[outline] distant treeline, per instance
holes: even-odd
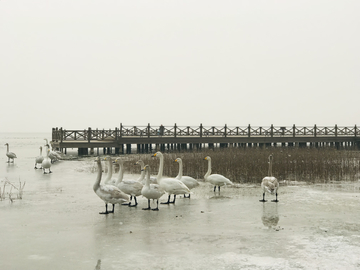
[[[317,182],[325,183],[331,181],[349,180],[352,181],[359,180],[360,176],[360,151],[354,151],[338,150],[331,148],[226,148],[224,149],[207,150],[188,152],[174,152],[164,153],[164,176],[174,177],[177,175],[179,166],[174,160],[178,157],[182,158],[183,162],[183,174],[191,176],[197,179],[203,179],[208,167],[207,161],[203,159],[207,156],[211,156],[212,160],[212,173],[219,173],[238,183],[260,183],[262,178],[268,174],[268,155],[273,154],[273,175],[280,180],[296,181]],[[151,157],[151,154],[140,154],[126,156],[125,168],[128,173],[140,173],[140,166],[134,164],[137,160],[142,159],[145,163],[151,165],[151,174],[156,176],[159,165],[159,159]]]

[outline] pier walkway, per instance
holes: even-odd
[[[199,149],[206,147],[210,148],[219,147],[267,147],[271,146],[294,147],[328,147],[360,149],[360,139],[359,135],[360,131],[356,125],[352,127],[343,127],[339,126],[325,127],[316,126],[308,127],[303,126],[301,127],[294,125],[290,127],[281,126],[255,127],[249,125],[246,127],[229,127],[225,125],[221,127],[206,127],[201,124],[197,127],[168,126],[158,126],[154,127],[149,124],[146,126],[123,126],[121,123],[119,128],[104,130],[94,129],[90,128],[82,130],[68,130],[61,128],[52,128],[52,146],[66,153],[66,150],[70,148],[78,148],[78,155],[83,155],[92,154],[99,154],[101,149],[103,154],[127,154],[131,153],[135,144],[138,153],[150,153],[154,151]]]

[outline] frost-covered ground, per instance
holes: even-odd
[[[220,194],[212,192],[212,186],[205,183],[193,191],[191,199],[178,198],[175,205],[161,205],[158,212],[140,210],[148,204],[144,198],[139,198],[139,207],[116,206],[115,213],[106,216],[97,214],[104,209],[104,204],[91,189],[96,175],[92,172],[93,160],[73,161],[61,161],[53,165],[51,175],[43,175],[41,171],[33,169],[33,159],[19,160],[14,164],[0,163],[0,179],[6,178],[15,183],[20,179],[26,183],[22,200],[16,200],[11,204],[8,199],[0,202],[1,221],[0,226],[0,269],[187,269],[360,269],[360,183],[343,183],[327,185],[282,185],[279,191],[279,203],[260,203],[261,195],[260,186],[240,186],[223,188]],[[138,175],[126,175],[126,177],[136,179]]]

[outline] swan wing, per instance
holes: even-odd
[[[163,189],[168,193],[171,194],[186,194],[190,193],[190,191],[188,187],[182,182],[174,178],[164,178],[166,179],[161,179],[160,186]]]
[[[180,179],[178,179],[182,182],[190,189],[194,188],[198,186],[199,186],[199,185],[198,181],[191,177],[187,176],[184,176]]]
[[[214,185],[233,185],[233,183],[227,178],[222,175],[218,174],[210,174],[212,175],[208,176],[206,180]]]

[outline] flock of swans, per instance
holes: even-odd
[[[157,152],[151,157],[158,157],[160,162],[157,177],[150,177],[150,166],[145,164],[140,160],[135,163],[141,166],[141,172],[139,180],[123,180],[124,173],[123,162],[119,157],[113,162],[111,157],[105,157],[104,160],[108,162],[109,169],[106,177],[101,184],[103,170],[100,156],[95,158],[98,167],[96,180],[93,186],[94,191],[105,203],[105,212],[100,212],[100,214],[105,214],[114,213],[115,204],[127,205],[133,207],[138,205],[136,197],[142,195],[148,200],[148,204],[146,208],[141,209],[148,210],[159,211],[159,199],[167,192],[168,198],[166,202],[160,204],[175,204],[176,195],[184,195],[184,198],[190,198],[191,189],[198,187],[200,183],[195,179],[189,176],[183,176],[183,164],[180,158],[174,159],[179,165],[179,173],[175,178],[163,177],[164,157],[161,152]],[[271,154],[269,157],[269,167],[268,176],[264,177],[261,184],[263,195],[261,202],[266,202],[265,197],[266,192],[277,197],[273,202],[278,202],[277,195],[279,184],[276,178],[272,176],[272,162],[273,158]],[[204,177],[204,180],[214,185],[214,193],[217,186],[219,192],[222,185],[234,185],[229,179],[222,175],[218,174],[211,174],[211,157],[208,156],[203,159],[208,161],[208,169]],[[119,172],[116,179],[112,179],[112,163],[119,164]],[[156,201],[156,208],[151,208],[150,204],[150,200]],[[108,204],[112,204],[112,210],[108,211]],[[134,197],[134,204],[130,203]],[[170,199],[173,194],[173,200]]]
[[[45,148],[46,146],[46,153],[44,157],[42,154],[42,146],[38,147],[40,148],[40,152],[38,156],[36,156],[34,169],[42,169],[45,175],[47,173],[52,173],[50,168],[51,168],[52,163],[62,158],[59,152],[51,150],[47,139],[43,139],[46,141]],[[7,149],[6,155],[8,159],[7,163],[14,163],[14,158],[17,158],[16,154],[12,152],[9,151],[9,145],[10,144],[6,143]],[[37,168],[38,164],[40,164],[41,168]]]
[[[164,157],[161,152],[157,152],[151,156],[158,158],[160,162],[157,177],[150,177],[150,166],[145,164],[140,160],[135,163],[141,167],[140,179],[136,180],[124,180],[124,171],[122,159],[118,158],[113,162],[111,157],[105,157],[104,160],[108,162],[109,171],[105,180],[101,184],[102,174],[102,166],[100,157],[95,158],[98,168],[96,180],[93,187],[94,192],[105,202],[105,212],[101,212],[100,214],[114,213],[115,204],[127,205],[133,207],[138,206],[137,196],[143,195],[148,201],[148,207],[142,210],[158,210],[159,200],[165,193],[169,194],[166,202],[160,204],[175,204],[176,199],[176,195],[184,195],[184,198],[190,198],[192,189],[199,186],[199,182],[192,177],[183,175],[183,164],[181,158],[174,159],[179,165],[179,174],[174,178],[163,176],[164,161]],[[272,202],[278,202],[278,194],[279,182],[272,174],[272,165],[273,157],[271,154],[268,159],[269,166],[268,175],[262,179],[261,186],[263,193],[261,202],[266,202],[265,197],[265,192],[276,196]],[[40,145],[40,154],[35,159],[35,164],[34,169],[38,169],[36,165],[40,164],[44,173],[51,173],[51,167],[52,163],[61,158],[59,153],[51,150],[47,139],[45,139],[46,155],[42,156],[42,148]],[[214,185],[214,193],[217,186],[219,192],[222,185],[234,185],[229,179],[220,174],[211,174],[211,157],[208,156],[203,159],[208,161],[208,168],[203,180]],[[8,158],[8,163],[14,162],[17,157],[15,153],[9,151],[9,144],[6,143],[7,148],[6,155]],[[112,167],[113,163],[118,164],[120,169],[117,178],[112,179]],[[150,208],[150,200],[156,200],[156,208]],[[111,211],[107,210],[109,202],[113,207]],[[173,199],[171,201],[171,195],[173,195]],[[131,203],[134,198],[134,204]]]

